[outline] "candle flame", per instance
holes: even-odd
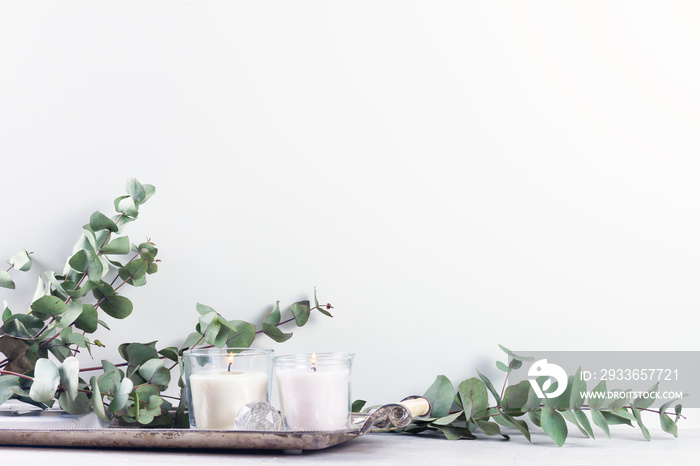
[[[231,368],[234,358],[234,353],[232,352],[230,352],[227,359],[228,366],[228,370],[230,373]]]
[[[318,369],[316,368],[317,362],[317,358],[316,353],[312,353],[312,355],[310,359],[311,368],[314,372]]]

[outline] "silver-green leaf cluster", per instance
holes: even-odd
[[[156,342],[142,343],[134,342],[121,344],[118,349],[124,362],[114,363],[104,360],[97,367],[79,368],[77,354],[103,344],[93,336],[102,327],[109,331],[108,319],[126,319],[135,310],[132,301],[121,294],[125,286],[145,286],[148,277],[158,271],[158,248],[150,241],[134,244],[123,234],[124,226],[138,218],[140,207],[155,194],[155,188],[132,178],[126,182],[126,194],[114,200],[115,214],[109,216],[98,210],[91,215],[61,273],[47,271],[40,277],[28,312],[14,313],[4,302],[0,333],[0,404],[12,398],[43,408],[51,407],[57,402],[62,409],[71,414],[81,414],[92,410],[102,419],[120,424],[152,427],[187,426],[186,397],[181,397],[177,411],[163,394],[174,378],[183,389],[181,351],[198,346],[249,347],[257,336],[265,334],[278,343],[289,339],[293,333],[284,333],[279,326],[294,321],[299,326],[305,325],[313,309],[329,316],[330,304],[320,305],[314,292],[315,307],[311,307],[309,301],[294,302],[289,311],[292,317],[282,321],[279,302],[264,320],[259,331],[253,323],[226,319],[210,306],[197,304],[199,318],[195,330],[185,341],[181,348],[171,347],[156,349]],[[0,288],[15,289],[12,273],[29,271],[32,265],[31,253],[22,249],[10,258],[6,269],[0,269]],[[179,370],[177,378],[170,375],[173,369]],[[85,373],[95,374],[88,379],[80,376]]]
[[[681,416],[682,404],[676,404],[673,413],[666,412],[676,400],[671,400],[660,407],[658,411],[649,409],[654,399],[651,395],[658,391],[658,383],[648,389],[647,396],[641,396],[626,406],[626,398],[621,396],[614,398],[596,397],[586,400],[581,394],[588,392],[580,368],[576,374],[569,376],[567,388],[560,397],[540,399],[527,379],[508,387],[507,379],[500,394],[486,376],[477,371],[478,377],[468,379],[459,383],[456,392],[451,381],[443,375],[439,375],[424,395],[432,404],[431,417],[417,417],[402,431],[412,433],[431,431],[441,432],[447,439],[476,439],[479,432],[487,436],[501,436],[509,440],[509,432],[518,432],[531,442],[530,426],[541,428],[559,447],[564,444],[569,434],[569,427],[577,428],[585,437],[596,438],[592,425],[597,426],[607,437],[611,436],[609,425],[624,424],[631,426],[636,423],[645,439],[650,440],[650,434],[642,419],[642,412],[652,412],[659,415],[661,429],[677,437],[677,424]],[[518,355],[499,345],[509,358],[508,363],[498,361],[495,366],[508,374],[533,358]],[[604,396],[609,394],[604,380],[591,390]],[[362,409],[364,401],[353,403],[354,410]]]

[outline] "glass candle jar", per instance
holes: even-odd
[[[265,402],[269,401],[273,349],[227,348],[212,348],[210,349],[196,349],[183,352],[185,378],[188,396],[190,428],[234,430],[236,417],[241,409],[249,402]]]
[[[355,354],[345,353],[315,353],[280,356],[274,359],[274,364],[284,424],[287,430],[323,431],[334,430],[342,430],[348,427],[350,410],[351,366]]]

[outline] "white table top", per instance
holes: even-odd
[[[595,440],[583,438],[578,432],[571,432],[566,444],[561,448],[556,447],[546,435],[540,432],[533,433],[533,444],[529,444],[522,436],[514,436],[510,442],[493,437],[471,441],[467,440],[451,441],[426,435],[390,434],[382,433],[370,434],[326,450],[297,453],[250,451],[209,452],[205,451],[151,451],[0,447],[0,454],[3,464],[12,464],[19,460],[30,461],[34,464],[69,465],[84,464],[166,464],[209,465],[234,463],[239,465],[314,464],[399,464],[403,466],[440,464],[547,465],[591,465],[612,464],[657,465],[700,465],[700,429],[679,429],[679,439],[675,438],[659,430],[652,430],[652,442],[645,441],[638,430],[623,426],[615,426],[612,440],[602,435]]]

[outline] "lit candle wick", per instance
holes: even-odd
[[[316,372],[317,370],[317,366],[316,368],[317,362],[317,358],[315,353],[312,353],[311,360],[310,358],[311,368],[313,372]]]
[[[234,357],[234,354],[231,352],[229,355],[227,360],[228,364],[228,372],[230,372]]]

